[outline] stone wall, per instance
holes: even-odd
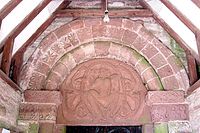
[[[200,131],[200,86],[199,88],[195,90],[192,94],[187,97],[187,101],[189,102],[189,108],[190,122],[194,133],[199,133]]]
[[[0,128],[2,127],[11,129],[13,128],[15,129],[17,125],[17,122],[19,110],[19,105],[21,101],[21,97],[20,94],[13,90],[14,89],[1,79],[0,80]]]

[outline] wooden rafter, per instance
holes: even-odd
[[[45,30],[53,21],[56,17],[55,12],[53,12],[51,16],[39,27],[36,31],[22,46],[14,55],[12,58],[11,64],[12,64],[14,69],[13,70],[12,76],[11,76],[13,81],[16,82],[17,82],[18,79],[17,79],[20,72],[21,67],[23,63],[23,57],[25,50],[26,52],[27,47],[35,41]],[[70,3],[70,1],[64,1],[64,2],[60,4],[60,6],[54,11],[58,10],[59,10],[69,5]]]
[[[154,19],[167,31],[169,35],[173,37],[177,43],[181,46],[187,55],[186,54],[187,58],[187,61],[189,65],[188,67],[190,82],[190,84],[192,84],[196,81],[198,80],[196,67],[196,63],[194,58],[191,54],[189,49],[185,46],[187,46],[183,39],[166,23],[163,19],[159,17],[159,15],[155,12],[153,10],[148,4],[148,2],[147,4],[144,0],[140,2],[141,4],[152,11],[154,15],[153,16]]]
[[[15,90],[18,91],[22,92],[21,88],[17,85],[6,75],[5,74],[4,72],[0,70],[0,78],[3,80]]]
[[[63,9],[65,10],[61,10],[57,11],[57,17],[102,17],[104,15],[104,11],[97,9]],[[147,9],[130,9],[116,10],[112,9],[114,10],[109,10],[109,17],[151,17],[154,15]]]
[[[17,83],[18,79],[17,79],[20,72],[21,67],[23,63],[23,57],[25,50],[26,52],[27,47],[35,41],[45,30],[52,22],[55,18],[55,15],[51,15],[36,31],[22,46],[14,55],[14,56],[12,57],[11,64],[13,68],[11,77],[13,81]]]
[[[10,43],[11,41],[9,40],[14,40],[27,25],[48,5],[49,2],[50,4],[51,0],[44,0],[26,17],[25,18],[18,26],[17,25],[6,38],[0,46],[1,49],[4,46],[2,62],[1,63],[1,68],[5,74],[9,75],[10,66],[11,62],[12,50],[13,46],[9,46],[9,45],[13,45],[15,43]]]
[[[196,5],[200,8],[200,0],[192,0]]]
[[[23,0],[12,0],[8,2],[0,11],[0,19],[3,20],[16,6]]]
[[[197,70],[196,66],[197,67],[196,61],[195,58],[190,54],[192,53],[186,53],[188,68],[188,72],[189,72],[188,76],[189,76],[190,85],[193,85],[198,79]]]
[[[188,18],[181,13],[181,11],[180,11],[175,7],[174,7],[172,3],[171,3],[167,0],[161,0],[162,3],[172,12],[187,26],[194,34],[198,29]]]
[[[197,46],[198,50],[199,57],[200,59],[200,31],[196,31],[195,35],[196,39]]]
[[[193,84],[188,90],[187,92],[187,96],[191,95],[193,91],[194,91],[200,87],[200,80],[199,80]]]

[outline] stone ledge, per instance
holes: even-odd
[[[26,90],[24,94],[25,101],[28,102],[43,103],[50,103],[61,104],[61,95],[59,91],[38,91]]]
[[[56,104],[42,103],[22,103],[21,105],[20,103],[19,115],[19,119],[21,120],[38,121],[54,122],[56,121],[57,109],[57,108]]]
[[[148,91],[148,93],[146,99],[148,105],[150,105],[162,103],[184,103],[185,101],[184,96],[184,92],[182,91]]]

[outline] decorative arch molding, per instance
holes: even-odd
[[[62,26],[51,33],[42,41],[40,45],[24,67],[21,72],[19,80],[19,84],[24,90],[29,89],[34,89],[38,90],[48,88],[48,82],[51,78],[51,81],[57,81],[59,76],[51,76],[52,72],[62,66],[61,64],[57,64],[60,60],[67,59],[71,61],[67,67],[72,68],[78,64],[84,61],[83,57],[89,59],[95,58],[99,58],[96,52],[100,52],[102,55],[102,57],[106,56],[104,50],[108,50],[108,54],[107,57],[112,58],[116,58],[111,54],[118,54],[115,56],[125,62],[128,62],[126,58],[130,56],[130,51],[134,52],[133,49],[139,53],[140,57],[144,57],[139,60],[138,59],[134,66],[141,65],[138,69],[146,68],[144,64],[151,67],[148,68],[155,71],[158,75],[156,83],[158,81],[158,76],[161,81],[164,87],[164,90],[182,90],[187,91],[189,84],[187,74],[185,70],[180,62],[170,50],[142,26],[141,24],[128,19],[111,19],[111,22],[107,24],[103,23],[101,19],[79,19]],[[110,44],[104,46],[104,44],[98,44],[98,42],[103,42],[101,41],[105,41]],[[109,52],[112,47],[113,52]],[[135,58],[139,55],[131,56]],[[145,60],[146,64],[141,62]],[[153,74],[153,72],[149,72],[149,74]],[[143,79],[143,82],[148,80]],[[158,90],[158,83],[156,88]],[[141,71],[137,70],[139,71],[141,75]],[[47,78],[47,82],[45,81]],[[82,45],[87,44],[89,45]]]
[[[144,57],[139,54],[134,50],[133,49],[114,42],[106,41],[102,41],[102,38],[100,42],[96,40],[94,42],[90,42],[82,45],[67,53],[58,60],[56,64],[52,67],[51,71],[47,74],[49,76],[46,76],[44,84],[42,85],[44,89],[49,90],[58,90],[60,85],[62,85],[63,81],[66,79],[73,69],[83,63],[93,59],[113,59],[118,60],[130,65],[130,66],[135,69],[142,79],[144,85],[145,84],[147,89],[150,90],[163,90],[163,87],[161,82],[157,74],[152,66],[148,63]]]

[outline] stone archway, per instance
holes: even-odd
[[[30,120],[58,124],[67,124],[72,125],[80,124],[91,125],[92,121],[85,121],[91,118],[95,124],[103,125],[110,124],[114,125],[127,124],[143,124],[161,122],[165,122],[177,120],[183,121],[188,119],[188,107],[184,100],[184,93],[188,88],[189,84],[187,74],[181,64],[171,51],[168,49],[139,23],[126,19],[111,19],[111,22],[107,24],[98,19],[86,19],[82,20],[76,20],[62,26],[47,36],[41,43],[27,63],[22,69],[19,79],[19,84],[25,91],[25,100],[27,103],[22,104],[20,110],[20,115],[22,120]],[[120,84],[131,81],[131,85],[134,78],[140,87],[128,87],[126,91],[115,93],[109,93],[105,99],[101,99],[101,95],[94,94],[100,90],[101,86],[95,85],[104,81],[107,88],[111,89],[110,83],[119,81]],[[114,113],[117,115],[112,115],[113,106],[109,107],[116,97],[120,99],[127,97],[125,101],[130,112],[123,117],[119,115],[120,110]],[[104,68],[109,69],[111,74],[107,73],[97,78],[98,82],[96,81],[93,89],[88,89],[93,86],[88,84],[88,88],[83,85],[89,83],[88,73],[91,73],[91,69]],[[72,114],[79,111],[84,104],[88,104],[84,106],[88,112],[95,112],[97,113],[77,114]],[[133,99],[140,95],[141,91],[141,106]],[[90,98],[94,98],[93,95],[97,96],[95,103],[90,103]],[[124,95],[129,91],[138,95]],[[101,113],[107,115],[104,122]],[[97,118],[93,120],[92,115],[96,114]],[[115,89],[126,89],[123,87],[118,87]],[[120,108],[122,107],[117,104],[112,104]],[[71,114],[64,112],[71,110]],[[81,76],[85,76],[86,82]],[[81,105],[80,101],[86,101]],[[68,104],[72,104],[70,109]],[[94,108],[99,108],[100,112]],[[109,113],[105,113],[107,108]],[[110,64],[103,66],[101,64]],[[90,108],[88,103],[92,104]],[[119,121],[116,120],[118,115]],[[87,94],[79,94],[84,92]],[[78,115],[82,116],[82,120]],[[69,119],[72,121],[65,121]],[[76,81],[75,85],[72,84]],[[136,113],[138,115],[132,115]]]

